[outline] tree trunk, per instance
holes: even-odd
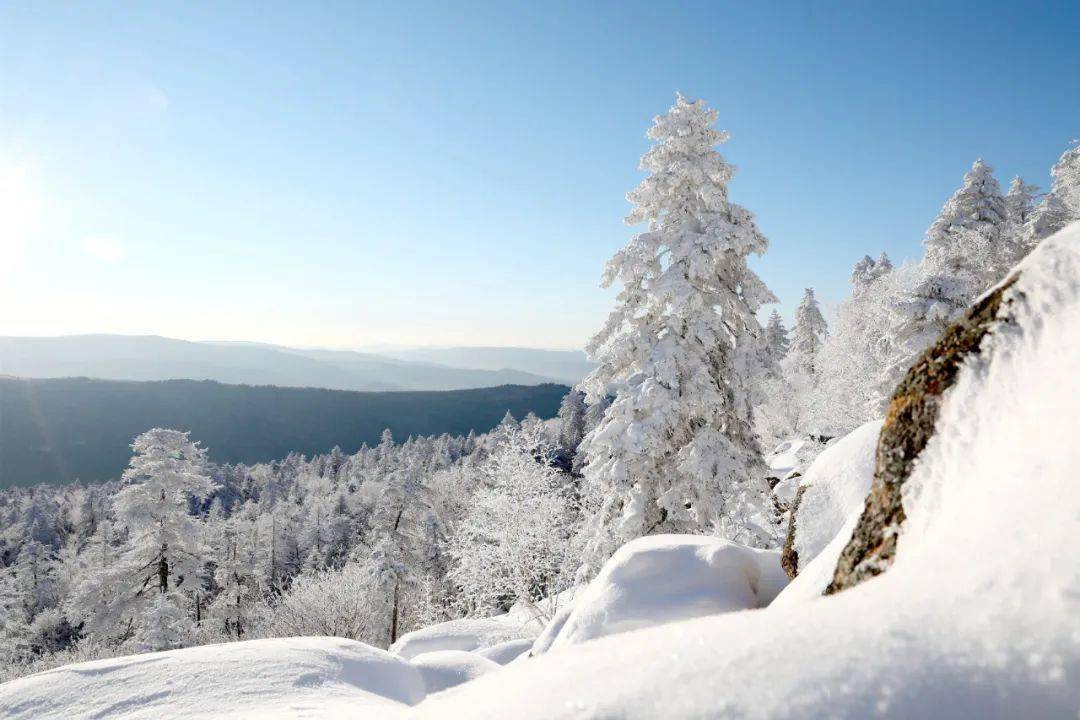
[[[391,646],[397,640],[398,628],[399,602],[399,593],[400,581],[396,581],[394,588],[392,612],[390,635],[390,642]]]
[[[162,594],[167,593],[168,589],[169,568],[166,554],[167,550],[166,546],[162,545],[161,553],[158,564],[158,569],[159,589]]]

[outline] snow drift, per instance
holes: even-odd
[[[527,632],[504,619],[462,619],[449,621],[426,627],[403,635],[388,649],[391,653],[406,659],[411,659],[422,654],[443,651],[474,651],[511,641],[527,638]]]
[[[553,622],[556,632],[543,634],[533,650],[533,654],[614,634],[700,616],[761,607],[769,603],[788,581],[779,565],[779,552],[749,548],[713,537],[658,535],[638,539],[622,547],[603,567],[600,573],[576,598],[572,608]]]
[[[425,682],[427,693],[432,694],[465,683],[500,667],[497,663],[475,653],[457,650],[448,650],[425,653],[418,655],[409,662],[418,669]]]
[[[873,480],[875,452],[882,421],[875,420],[865,424],[827,448],[816,458],[799,485],[798,501],[793,509],[788,538],[784,550],[784,565],[802,570],[848,525],[857,520]],[[848,527],[847,532],[849,537],[852,528]]]
[[[0,685],[0,716],[8,720],[70,720],[74,718],[103,718],[188,720],[227,717],[276,718],[353,716],[358,712],[381,717],[419,701],[425,696],[425,682],[419,670],[400,658],[353,640],[321,637],[268,639],[199,647],[74,664]]]

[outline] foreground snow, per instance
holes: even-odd
[[[418,702],[426,695],[425,681],[418,669],[398,657],[356,641],[326,637],[269,639],[199,647],[74,664],[0,685],[0,716],[7,720],[67,720],[75,718],[103,718],[187,720],[230,717],[260,718],[349,717],[360,711],[370,717],[391,717],[397,710]]]
[[[572,607],[554,622],[534,646],[533,654],[606,636],[691,618],[766,606],[788,582],[780,566],[778,552],[752,549],[713,537],[659,535],[639,539],[625,545],[606,563],[600,573],[576,599]]]

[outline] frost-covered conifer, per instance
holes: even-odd
[[[479,467],[479,486],[472,498],[468,512],[452,539],[450,553],[454,561],[451,578],[461,589],[461,601],[472,613],[505,610],[515,601],[531,608],[538,617],[548,620],[547,613],[536,603],[568,588],[572,582],[576,557],[571,499],[564,476],[551,466],[557,449],[545,439],[541,425],[522,423],[521,428],[511,430]]]
[[[747,264],[748,255],[765,253],[768,242],[754,224],[752,213],[728,200],[727,185],[734,170],[714,148],[728,137],[713,127],[718,115],[703,103],[679,96],[667,114],[657,117],[647,135],[657,143],[642,157],[641,166],[650,173],[627,197],[634,206],[626,221],[649,225],[612,258],[604,275],[604,285],[621,284],[616,307],[599,333],[588,342],[587,351],[600,365],[582,384],[593,403],[613,393],[615,397],[601,422],[583,441],[586,481],[599,489],[605,503],[592,522],[592,536],[582,573],[589,576],[622,542],[657,532],[716,532],[743,542],[765,546],[775,541],[764,508],[766,473],[753,429],[751,387],[761,368],[764,335],[755,315],[761,305],[776,299]]]
[[[137,626],[146,616],[146,603],[161,601],[155,595],[165,596],[167,603],[184,603],[195,614],[203,588],[204,548],[201,541],[201,523],[189,513],[190,500],[205,498],[215,487],[205,470],[205,451],[189,440],[186,432],[156,428],[135,438],[130,466],[124,473],[125,484],[117,494],[114,503],[118,523],[128,534],[120,562],[112,566],[105,577],[88,579],[92,586],[101,582],[120,590],[106,605],[109,618],[134,620]],[[113,632],[124,634],[123,628],[113,628]],[[90,624],[103,625],[96,618]]]
[[[1006,204],[991,168],[979,159],[965,176],[962,185],[946,203],[928,230],[924,242],[925,254],[911,285],[897,295],[892,307],[893,313],[888,332],[893,354],[880,380],[880,395],[887,396],[914,359],[967,307],[976,296],[1003,276],[1010,266]]]
[[[1051,188],[1032,212],[1026,229],[1030,245],[1036,244],[1043,239],[1063,228],[1068,223],[1080,220],[1080,145],[1065,151],[1051,170],[1052,182]]]
[[[765,336],[769,352],[775,362],[778,362],[786,356],[790,347],[790,342],[787,330],[778,311],[775,308],[771,313],[765,329]]]
[[[828,336],[828,326],[822,314],[812,288],[806,288],[802,300],[795,313],[795,325],[793,331],[792,347],[799,369],[809,375],[813,375],[815,371],[815,359]]]
[[[585,434],[585,425],[587,408],[584,393],[576,389],[572,389],[562,400],[558,413],[559,443],[562,448],[572,452],[576,450]]]

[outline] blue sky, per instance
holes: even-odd
[[[915,258],[924,229],[977,156],[992,164],[1004,186],[1015,173],[1046,186],[1049,167],[1080,131],[1080,3],[699,3],[107,3],[12,2],[0,5],[0,307],[0,334],[149,333],[197,339],[237,339],[339,347],[378,345],[505,345],[578,348],[604,319],[615,294],[597,287],[604,262],[635,231],[622,223],[652,116],[670,107],[676,90],[710,101],[733,138],[721,151],[739,167],[731,197],[754,212],[773,246],[755,266],[791,312],[805,285],[832,303],[844,296],[851,264],[865,253]]]

